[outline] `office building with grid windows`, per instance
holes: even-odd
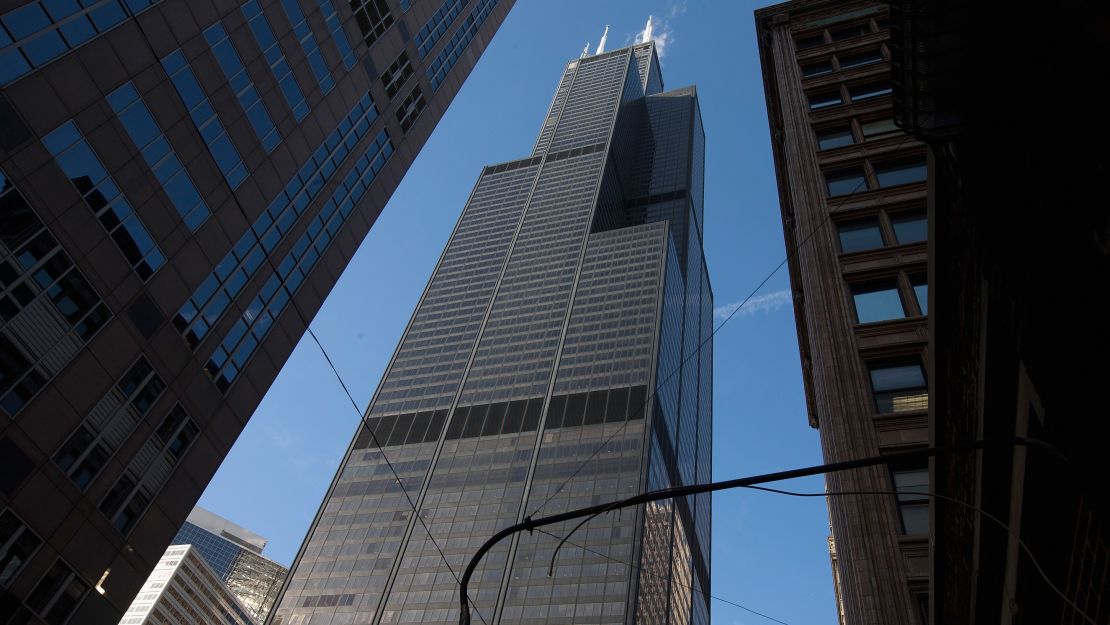
[[[274,602],[288,572],[287,568],[261,554],[268,541],[259,535],[233,523],[198,506],[189,515],[185,523],[170,545],[191,545],[210,568],[215,576],[223,583],[256,622],[264,622]]]
[[[511,8],[513,0],[13,0],[0,3],[0,558],[0,623],[117,623],[183,522],[350,258]]]
[[[664,90],[654,41],[580,58],[567,63],[531,155],[484,168],[302,546],[270,621],[271,625],[427,623],[458,623],[458,577],[479,546],[499,529],[523,519],[626,497],[648,489],[711,481],[712,294],[702,248],[704,137],[695,88]],[[556,555],[556,545],[573,523],[503,541],[483,558],[470,585],[475,624],[709,623],[710,498],[707,494],[599,516],[577,531]]]
[[[898,129],[893,109],[888,5],[871,1],[796,0],[756,11],[755,16],[795,310],[810,426],[818,428],[825,461],[834,462],[929,446],[929,394],[926,374],[929,337],[926,147]],[[826,479],[832,535],[829,544],[840,622],[862,625],[928,625],[930,499],[927,462],[912,465],[881,466],[829,474]],[[841,497],[835,492],[864,491],[899,494]]]

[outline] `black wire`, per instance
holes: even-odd
[[[1086,621],[1093,625],[1098,625],[1095,620],[1090,617],[1072,600],[1052,582],[1028,546],[1019,535],[1015,532],[1003,521],[974,504],[966,502],[956,498],[927,491],[885,491],[881,490],[867,491],[840,491],[816,493],[807,493],[791,491],[756,485],[745,485],[740,487],[791,496],[800,497],[852,496],[861,495],[881,495],[886,496],[909,495],[925,496],[953,503],[970,509],[990,520],[1016,539],[1043,580],[1053,592]]]
[[[632,563],[567,540],[569,535],[561,540],[566,543],[607,559],[630,567],[645,573],[670,582],[699,593],[708,598],[722,602],[783,625],[791,625],[786,622],[752,609],[733,601],[711,594],[703,589],[680,583],[671,577],[658,574]],[[544,534],[553,538],[560,538],[559,536],[537,527],[534,531]]]

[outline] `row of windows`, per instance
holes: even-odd
[[[497,0],[480,0],[479,4],[469,15],[427,69],[427,76],[434,92],[439,86],[462,53],[497,4]]]
[[[316,263],[392,154],[394,149],[384,128],[377,136],[321,209],[319,215],[312,221],[256,297],[251,300],[241,318],[232,327],[204,367],[221,390],[225,391],[243,368],[298,288],[309,274]]]
[[[294,32],[306,56],[309,65],[320,87],[322,93],[327,94],[334,86],[334,81],[317,43],[314,35],[307,22],[298,0],[281,0],[282,5],[289,20],[293,27]]]
[[[276,80],[285,99],[297,122],[301,122],[309,111],[309,107],[299,87],[268,21],[257,0],[248,0],[240,8]]]
[[[842,71],[879,63],[885,60],[882,48],[873,48],[868,50],[848,52],[830,56],[826,58],[807,62],[800,66],[803,78],[811,78],[831,74],[837,71]]]
[[[343,65],[345,69],[351,69],[355,63],[355,56],[332,0],[317,0],[319,6],[326,24],[331,31]]]
[[[367,93],[321,143],[310,158],[292,178],[278,195],[184,304],[172,321],[192,348],[196,348],[242,288],[262,265],[266,255],[274,250],[362,137],[368,132],[377,115],[377,110]]]
[[[825,173],[827,192],[830,197],[844,196],[869,190],[925,182],[927,174],[927,165],[923,155],[914,158],[880,162],[872,164],[869,160],[854,166]]]
[[[401,127],[402,131],[406,132],[415,122],[420,113],[425,107],[425,99],[420,86],[418,82],[396,110],[397,120]]]
[[[31,530],[9,509],[4,508],[0,513],[0,587],[7,587],[41,545],[43,541]]]
[[[191,178],[139,95],[132,82],[128,82],[107,96],[107,100],[134,143],[141,153],[190,231],[196,232],[209,215],[210,211]]]
[[[164,264],[166,258],[141,220],[73,121],[69,121],[43,138],[43,142],[64,172],[140,278],[145,281]]]
[[[109,319],[111,314],[96,292],[82,275],[9,178],[0,170],[0,265],[0,324],[6,328],[0,336],[0,405],[11,417],[17,414],[57,371],[43,362],[65,363],[77,353]],[[20,316],[29,321],[35,336],[11,323]],[[43,327],[43,317],[52,322]]]
[[[414,43],[417,47],[419,55],[422,59],[433,49],[440,38],[461,12],[464,7],[468,4],[469,0],[445,0],[437,10],[428,20],[414,38]]]
[[[84,491],[105,465],[110,457],[124,441],[126,437],[143,418],[166,389],[166,384],[145,358],[140,356],[106,396],[102,398],[76,430],[55,454],[54,461],[62,472],[69,476],[79,490]]]
[[[809,110],[814,111],[841,105],[847,102],[856,103],[890,95],[892,91],[891,83],[887,80],[869,82],[849,85],[843,85],[834,90],[823,91],[808,95]]]
[[[246,179],[248,172],[215,110],[179,48],[161,60],[162,65],[207,147],[229,186],[234,190]]]
[[[928,288],[925,274],[915,274],[908,277],[908,282],[914,297],[903,299],[898,277],[886,278],[879,280],[851,283],[850,288],[858,323],[865,324],[904,318],[908,316],[927,315]]]
[[[817,47],[830,43],[834,43],[877,32],[888,27],[888,19],[885,15],[877,18],[856,21],[852,23],[835,25],[831,27],[800,34],[794,36],[795,49],[800,51]]]
[[[164,418],[158,428],[131,462],[98,507],[117,530],[126,535],[131,531],[154,497],[168,478],[172,469],[180,460],[199,434],[199,429],[180,404],[175,404]]]
[[[409,58],[406,51],[402,50],[400,54],[381,76],[380,79],[388,97],[391,98],[398,92],[408,78],[413,72]]]
[[[891,117],[880,117],[878,118],[853,118],[841,123],[815,128],[815,134],[819,151],[828,150],[886,137],[902,132]]]
[[[395,21],[384,0],[349,0],[349,4],[367,47],[371,46]]]
[[[237,52],[233,46],[221,22],[217,22],[204,31],[204,35],[212,50],[222,71],[235,94],[263,148],[269,153],[282,141],[269,113],[266,109]]]
[[[837,227],[841,253],[851,253],[876,249],[890,245],[902,245],[927,241],[927,220],[924,214],[918,212],[898,213],[890,214],[884,211],[876,215],[839,223]]]
[[[66,52],[111,29],[161,0],[85,0],[81,2],[60,0],[41,0],[16,8],[0,16],[0,79],[0,84],[7,85],[34,69],[42,66]]]

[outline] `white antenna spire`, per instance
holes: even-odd
[[[595,54],[602,54],[605,50],[607,40],[607,36],[609,31],[609,27],[610,26],[606,25],[603,35],[596,49]]]
[[[587,42],[579,58],[583,58],[589,55],[589,42]]]
[[[642,43],[646,43],[652,40],[653,36],[653,18],[649,15],[647,23],[642,35]]]

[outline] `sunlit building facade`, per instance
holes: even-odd
[[[196,502],[392,193],[513,5],[514,0],[16,0],[0,3],[0,563],[0,623],[115,625]]]
[[[170,545],[192,545],[220,580],[243,606],[255,621],[264,623],[289,570],[261,554],[268,540],[198,506],[192,512]]]
[[[194,545],[175,545],[168,548],[118,625],[256,625],[256,621],[213,572]]]
[[[704,138],[695,88],[665,91],[653,41],[584,57],[567,63],[532,153],[524,158],[484,168],[311,528],[270,621],[273,625],[423,623],[458,623],[458,576],[481,543],[501,528],[524,519],[625,497],[640,491],[711,480],[712,293],[702,251]],[[485,555],[470,585],[475,624],[709,623],[710,497],[705,495],[602,515],[577,531],[556,555],[556,544],[575,524],[514,536]]]

